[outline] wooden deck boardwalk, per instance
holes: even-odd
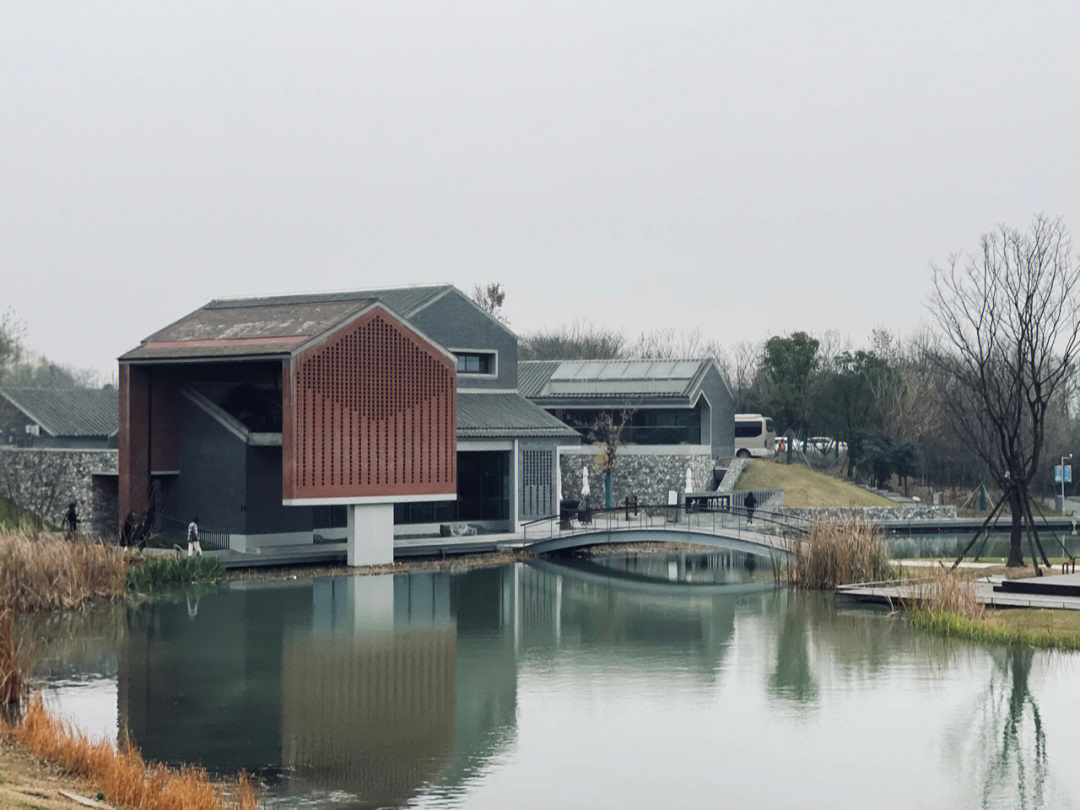
[[[978,578],[975,582],[975,598],[982,605],[998,608],[1035,608],[1080,610],[1080,596],[1063,595],[1052,593],[1034,593],[1002,591],[997,589],[1005,580],[1004,576]],[[896,582],[860,583],[838,587],[837,592],[845,596],[863,602],[874,602],[899,607],[904,603],[925,598],[928,582],[924,580],[907,580]]]

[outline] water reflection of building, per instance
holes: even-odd
[[[423,575],[326,580],[315,583],[313,632],[296,631],[285,642],[282,670],[282,765],[303,776],[303,786],[345,791],[358,795],[366,805],[400,806],[441,770],[455,748],[457,633],[450,607],[450,589],[447,575]]]
[[[459,575],[443,573],[327,579],[276,586],[231,587],[200,598],[192,611],[186,602],[153,602],[131,613],[132,629],[119,655],[119,715],[146,756],[156,761],[200,763],[214,772],[294,770],[301,780],[286,779],[282,790],[300,792],[313,789],[351,793],[353,803],[398,806],[432,781],[451,789],[475,772],[515,736],[517,685],[512,633],[512,573],[504,568]]]

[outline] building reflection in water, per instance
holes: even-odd
[[[443,573],[346,577],[274,586],[231,587],[202,597],[194,616],[185,603],[153,602],[131,615],[133,625],[119,654],[119,715],[147,758],[172,763],[195,762],[222,774],[244,769],[282,780],[274,792],[344,791],[345,804],[400,806],[433,780],[451,791],[514,737],[517,677],[513,646],[512,570],[491,569],[460,576]]]
[[[451,614],[449,578],[441,573],[407,576],[377,577],[364,576],[316,582],[313,591],[313,624],[310,632],[293,632],[284,644],[282,671],[282,760],[284,767],[302,777],[305,787],[348,791],[362,797],[365,803],[381,806],[400,806],[442,769],[455,749],[457,686],[457,629]]]

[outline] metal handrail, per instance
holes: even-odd
[[[687,527],[694,529],[711,529],[714,534],[719,530],[733,532],[740,538],[744,531],[759,536],[766,533],[755,528],[751,520],[779,529],[781,534],[793,533],[803,535],[809,534],[808,523],[779,512],[757,509],[749,510],[742,506],[728,506],[719,510],[683,504],[648,504],[644,505],[579,509],[568,515],[558,514],[532,519],[521,524],[523,538],[526,542],[582,533],[586,531],[609,531],[638,529],[671,530]]]

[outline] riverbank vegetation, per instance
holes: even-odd
[[[949,567],[941,566],[932,569],[930,575],[919,584],[916,595],[905,604],[908,618],[914,627],[946,637],[998,645],[1024,645],[1045,649],[1080,652],[1080,611],[1020,608],[990,609],[976,601],[974,580]]]
[[[205,555],[189,557],[148,557],[140,559],[129,567],[126,574],[127,587],[133,591],[143,592],[156,590],[165,587],[180,586],[217,580],[224,576],[224,567],[217,558]]]
[[[257,792],[251,780],[242,774],[235,784],[224,786],[213,784],[204,770],[191,767],[174,770],[159,764],[148,764],[128,739],[117,747],[105,740],[95,741],[47,713],[40,698],[33,698],[19,722],[0,721],[0,732],[8,742],[23,746],[34,755],[57,764],[73,775],[88,780],[108,801],[130,810],[255,810],[259,806]]]
[[[73,543],[60,537],[40,534],[34,535],[24,530],[0,534],[0,605],[18,612],[75,608],[94,600],[122,599],[126,592],[126,576],[129,563],[127,552],[117,547],[95,542]]]
[[[25,674],[22,646],[15,631],[13,610],[0,608],[0,707],[20,706],[28,695],[29,684]]]
[[[843,584],[889,580],[896,577],[880,530],[865,521],[847,521],[816,521],[812,526],[809,536],[803,541],[795,544],[785,572],[787,583],[796,588],[808,590],[832,590]]]

